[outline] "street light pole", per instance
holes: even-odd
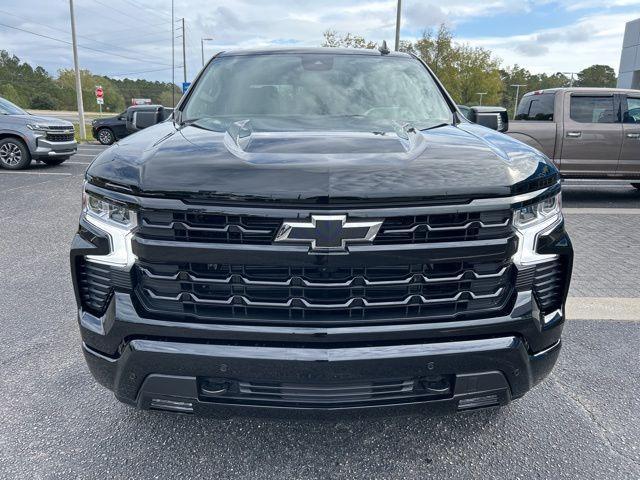
[[[207,37],[201,37],[201,45],[202,63],[203,68],[205,63],[204,48],[204,41],[209,41],[213,40],[213,38]]]
[[[187,81],[187,77],[186,56],[186,37],[185,20],[183,16],[182,21],[182,41],[183,59],[183,63],[184,83],[188,82]]]
[[[526,87],[526,84],[515,84],[510,86],[516,88],[516,94],[514,107],[514,111],[513,118],[515,119],[517,112],[519,96],[519,91],[520,87]]]
[[[565,75],[570,75],[570,88],[573,87],[574,79],[574,74],[578,73],[576,72],[560,72]]]
[[[174,6],[174,0],[172,0],[171,5],[171,18],[172,26],[171,30],[172,40],[172,83],[171,87],[172,89],[172,107],[174,107],[176,102],[175,101],[175,29]]]
[[[402,0],[398,0],[397,3],[397,15],[396,20],[395,43],[395,51],[398,51],[400,46],[400,34],[401,16],[402,4]]]
[[[75,74],[76,93],[79,118],[79,135],[82,140],[86,139],[86,133],[83,102],[82,89],[79,64],[78,58],[77,45],[73,0],[69,0],[71,22],[72,44]]]
[[[483,96],[487,94],[487,92],[479,92],[476,94],[480,96],[480,102],[479,106],[483,106],[482,105]]]

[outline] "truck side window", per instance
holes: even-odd
[[[581,123],[617,123],[619,120],[618,112],[615,111],[613,96],[594,96],[572,95],[570,101],[570,118],[575,121]]]
[[[536,121],[553,121],[554,115],[554,107],[555,93],[545,93],[543,94],[536,94],[524,98],[519,106],[516,117],[516,120]]]
[[[624,123],[640,124],[640,97],[636,98],[631,97],[627,97],[627,105],[623,115],[623,119]]]

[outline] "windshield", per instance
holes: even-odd
[[[258,55],[221,57],[213,62],[195,86],[183,110],[182,121],[195,121],[205,128],[224,131],[234,122],[250,119],[254,125],[267,124],[289,128],[295,124],[300,128],[369,129],[379,126],[386,127],[395,122],[423,129],[452,121],[452,113],[430,74],[417,60],[405,57],[384,57],[368,55],[321,54],[264,54]]]
[[[0,97],[0,114],[9,115],[26,115],[26,112],[7,100]]]

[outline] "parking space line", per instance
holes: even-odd
[[[56,172],[44,172],[22,171],[3,171],[0,175],[10,174],[37,175],[54,175],[67,176],[71,176],[74,175],[70,173]]]
[[[640,322],[640,298],[600,297],[568,297],[566,307],[566,315],[569,320],[611,320]]]
[[[566,214],[579,214],[602,215],[624,214],[633,215],[640,215],[640,208],[617,208],[563,208],[563,212]]]

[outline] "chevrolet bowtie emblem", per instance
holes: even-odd
[[[310,245],[310,252],[346,252],[349,243],[365,243],[373,241],[384,221],[372,219],[348,221],[346,215],[312,215],[310,221],[295,221],[285,220],[277,234],[275,240],[277,242],[305,243]]]

